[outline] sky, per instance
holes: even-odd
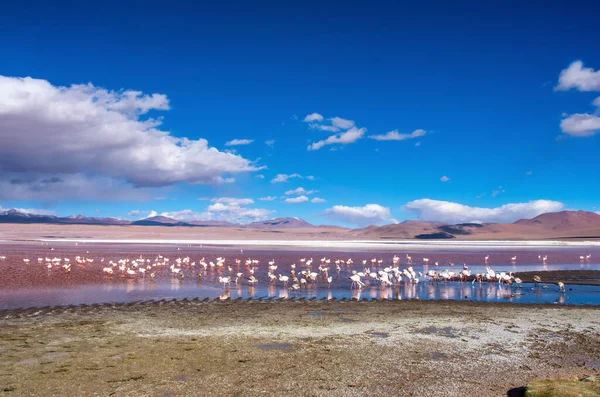
[[[104,2],[12,2],[3,4],[0,26],[0,209],[20,208],[31,212],[138,219],[160,214],[182,220],[222,220],[245,223],[277,217],[299,217],[313,223],[358,227],[417,219],[450,222],[509,222],[546,212],[573,209],[600,211],[600,45],[598,41],[600,4],[593,2],[457,2],[362,2],[220,2],[206,3],[111,0]]]

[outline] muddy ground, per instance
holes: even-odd
[[[563,282],[564,284],[581,285],[600,285],[600,271],[594,270],[554,270],[552,271],[522,272],[516,273],[515,276],[521,278],[525,282],[532,282],[535,275],[539,275],[543,283],[552,283]]]
[[[380,395],[423,396],[506,396],[509,391],[536,379],[593,375],[600,371],[600,308],[418,301],[332,302],[245,302],[162,301],[145,303],[50,308],[0,312],[0,394],[10,396],[252,396],[369,396]]]

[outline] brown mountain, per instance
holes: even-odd
[[[489,223],[483,224],[467,223],[452,225],[432,222],[416,221],[407,221],[394,225],[389,225],[373,228],[355,229],[351,234],[363,238],[390,239],[458,239],[475,240],[510,239],[514,240],[537,239],[565,239],[588,238],[600,238],[600,215],[592,212],[580,211],[564,211],[553,213],[545,213],[531,219],[522,219],[513,223]]]
[[[600,215],[596,213],[584,211],[563,211],[559,212],[542,214],[532,219],[522,219],[515,222],[515,224],[522,225],[540,227],[547,229],[559,231],[568,230],[579,230],[595,228],[600,228]]]
[[[255,228],[311,228],[315,226],[299,218],[275,218],[269,220],[249,223],[244,227]]]

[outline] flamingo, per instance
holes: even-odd
[[[223,287],[227,286],[225,285],[229,286],[231,282],[231,278],[227,276],[219,276],[219,282],[223,284]]]
[[[362,288],[365,284],[360,280],[360,276],[356,275],[349,276],[351,277],[348,279],[352,280],[351,288],[354,288],[356,285],[359,289]]]
[[[289,279],[289,276],[282,276],[280,273],[279,276],[279,281],[283,282],[284,287],[286,287]]]

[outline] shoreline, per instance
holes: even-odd
[[[595,248],[600,247],[600,241],[573,241],[551,240],[463,240],[453,241],[437,240],[433,241],[409,240],[324,240],[319,241],[311,240],[287,240],[227,239],[99,239],[73,238],[60,238],[58,239],[41,239],[21,240],[35,242],[54,243],[109,244],[163,245],[197,245],[218,247],[223,246],[241,246],[267,248],[273,247],[322,248],[356,248],[365,249],[369,248],[378,249],[418,249],[435,248],[467,250],[471,249],[544,248],[582,247]],[[9,240],[0,240],[8,243],[13,241]]]
[[[0,365],[0,384],[14,396],[42,396],[65,395],[60,385],[69,382],[71,395],[195,395],[219,396],[300,395],[353,396],[357,395],[498,396],[538,379],[583,377],[599,373],[597,361],[600,356],[599,308],[425,301],[337,302],[290,301],[284,302],[220,302],[169,301],[115,306],[92,306],[62,309],[42,314],[23,312],[17,317],[3,318],[0,336],[3,353]]]

